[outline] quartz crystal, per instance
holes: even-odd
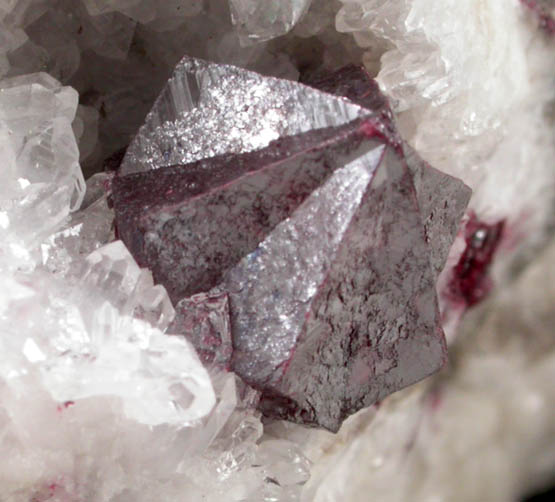
[[[280,100],[289,106],[295,121],[281,114],[271,125],[269,139],[279,131],[284,136],[257,150],[260,133],[256,123],[246,124],[240,112],[215,107],[212,96],[219,94],[212,75],[218,75],[226,93],[227,81],[220,75],[232,75],[237,82],[233,92],[239,97],[245,81],[258,81],[253,74],[185,59],[181,64],[132,145],[111,188],[118,233],[141,265],[152,269],[155,280],[165,285],[174,302],[216,287],[229,298],[232,345],[231,369],[263,394],[260,407],[265,414],[336,430],[347,415],[438,370],[446,358],[435,296],[435,278],[443,266],[470,193],[462,183],[428,167],[397,135],[391,112],[376,86],[362,70],[350,67],[314,84],[329,92],[317,91],[301,85],[259,78],[260,100],[255,107],[270,106],[263,116],[265,120]],[[204,152],[232,151],[186,164],[153,167],[153,155],[165,147],[171,159],[190,161],[188,136],[211,123],[214,113],[225,116],[231,131],[239,124],[245,133],[238,144],[227,137],[214,137]],[[208,335],[196,336],[186,329],[203,353]],[[195,309],[195,301],[187,298],[180,305]],[[239,111],[250,105],[237,103]],[[210,77],[209,85],[197,85]],[[299,103],[300,94],[310,98]],[[242,95],[247,104],[250,94]]]
[[[311,0],[229,0],[232,19],[239,33],[243,43],[262,42],[286,33],[291,30],[310,6]]]
[[[229,306],[227,294],[212,295],[201,293],[177,302],[174,320],[168,329],[168,333],[175,333],[185,336],[195,348],[204,366],[210,368],[229,369],[232,351],[232,345],[229,321]]]
[[[140,270],[122,243],[118,241],[94,251],[81,263],[72,279],[65,281],[37,271],[33,277],[33,283],[28,285],[26,294],[34,298],[34,309],[30,312],[17,298],[9,304],[26,336],[3,340],[7,345],[2,351],[12,353],[15,349],[14,344],[20,344],[23,359],[9,359],[4,362],[1,375],[5,377],[25,374],[25,368],[30,364],[38,369],[44,386],[58,402],[74,401],[93,396],[109,395],[121,397],[126,416],[144,424],[175,423],[184,424],[205,416],[215,403],[209,377],[190,346],[185,340],[165,336],[163,332],[173,316],[173,310],[160,286],[154,286],[148,272]],[[10,332],[11,328],[3,323],[2,329]],[[114,379],[114,370],[119,376]]]
[[[2,162],[0,197],[0,211],[8,211],[1,230],[7,234],[2,239],[4,245],[18,242],[27,245],[36,244],[64,221],[71,211],[79,208],[85,192],[85,183],[79,165],[79,152],[72,128],[72,122],[75,116],[78,99],[77,93],[69,87],[65,87],[44,72],[0,81],[0,136],[3,145],[0,155]],[[41,221],[40,230],[35,227],[34,221]]]
[[[40,252],[42,264],[46,268],[55,273],[62,275],[70,274],[76,264],[90,253],[115,239],[113,220],[113,210],[109,207],[105,187],[111,177],[103,173],[99,173],[86,180],[86,192],[80,210],[73,213],[61,228],[47,237],[40,245]]]

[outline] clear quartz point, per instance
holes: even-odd
[[[312,0],[230,0],[231,15],[233,23],[242,43],[246,45],[258,42],[263,42],[284,34],[290,31],[307,11]]]

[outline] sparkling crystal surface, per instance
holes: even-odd
[[[332,100],[311,88],[281,79],[270,78],[227,65],[218,65],[186,57],[177,65],[172,77],[147,116],[145,122],[129,147],[121,167],[121,173],[126,174],[179,164],[183,164],[225,153],[240,153],[262,148],[280,137],[306,132],[312,129],[344,124],[368,113],[356,105],[342,100]]]
[[[113,196],[118,233],[131,250],[140,264],[151,268],[156,281],[165,285],[174,303],[186,296],[210,289],[219,283],[224,272],[239,261],[243,256],[253,251],[263,238],[281,221],[290,216],[311,192],[325,181],[335,169],[372,149],[375,145],[372,139],[366,139],[358,121],[338,129],[328,128],[278,140],[265,149],[238,155],[227,155],[204,160],[191,165],[171,167],[144,173],[116,177],[113,183]]]
[[[251,384],[264,389],[261,406],[263,412],[303,423],[313,423],[335,430],[349,414],[436,371],[443,363],[445,355],[426,241],[410,177],[401,159],[391,150],[382,148],[338,170],[325,186],[315,192],[300,208],[224,278],[223,285],[230,293],[234,344],[233,369]]]
[[[231,368],[262,395],[260,406],[264,414],[336,430],[348,415],[438,370],[444,362],[445,350],[435,294],[435,278],[443,266],[470,193],[463,183],[428,167],[397,135],[391,111],[375,83],[361,69],[349,67],[314,84],[326,92],[287,82],[295,97],[302,93],[311,97],[293,115],[293,125],[276,123],[276,130],[287,131],[299,126],[294,120],[301,115],[330,119],[326,122],[310,120],[304,125],[313,129],[276,140],[259,150],[257,142],[245,143],[239,148],[255,150],[237,154],[237,145],[212,135],[206,156],[220,148],[231,152],[190,163],[150,169],[129,151],[112,186],[118,233],[141,265],[152,269],[155,280],[165,285],[174,301],[215,287],[229,299],[232,344]],[[182,120],[163,121],[160,98],[146,123],[161,123],[165,134],[181,132]],[[160,127],[142,130],[131,149],[160,140]],[[244,119],[230,111],[244,106],[240,100],[217,112],[240,122]],[[177,159],[188,160],[188,139],[185,134]],[[214,74],[230,73],[241,79],[241,70],[211,68]],[[170,85],[162,96],[171,91],[172,103],[185,99]],[[245,138],[257,137],[258,131],[252,123]],[[347,110],[351,111],[351,121],[341,125]],[[246,80],[257,80],[251,73],[244,72]],[[329,117],[329,110],[336,109],[339,116]],[[183,300],[194,315],[190,300]],[[276,101],[269,99],[270,111]]]
[[[114,213],[107,195],[113,174],[97,174],[84,183],[79,164],[78,144],[94,158],[97,150],[92,150],[94,113],[77,106],[77,93],[43,73],[0,82],[0,155],[4,164],[0,201],[0,346],[3,356],[0,366],[0,445],[12,461],[0,469],[3,496],[11,500],[89,500],[91,492],[99,500],[160,498],[160,480],[170,475],[172,486],[164,489],[166,495],[177,499],[185,492],[190,500],[258,500],[267,495],[295,500],[300,491],[296,464],[288,468],[263,456],[264,465],[253,466],[263,426],[254,408],[259,395],[218,364],[206,370],[191,344],[182,336],[167,336],[175,311],[163,286],[154,284],[150,271],[140,268],[113,232]],[[215,362],[229,359],[228,313],[223,303],[211,299],[197,303],[197,318],[212,335],[217,329],[227,353]],[[291,443],[280,440],[275,447],[290,453]],[[281,487],[265,481],[278,475],[284,478]],[[25,442],[17,439],[24,430]]]
[[[147,502],[164,500],[194,502],[393,502],[445,500],[452,502],[520,500],[553,479],[555,460],[555,322],[554,169],[554,0],[320,0],[304,1],[278,0],[0,0],[0,80],[0,118],[0,452],[0,500],[12,502]],[[360,111],[340,123],[319,125],[298,105],[324,110],[299,90],[297,103],[287,100],[297,86],[210,64],[218,77],[213,86],[205,71],[193,72],[207,91],[194,110],[182,111],[178,79],[150,115],[164,117],[160,137],[179,123],[185,143],[170,134],[154,157],[185,168],[202,159],[260,150],[275,140],[325,127],[345,126],[354,119],[370,120],[376,148],[405,157],[425,232],[433,275],[441,270],[436,287],[452,362],[438,375],[388,397],[346,419],[336,434],[280,420],[261,419],[255,406],[272,406],[278,396],[253,390],[229,370],[231,327],[230,293],[219,287],[184,298],[174,309],[165,289],[117,243],[110,198],[105,193],[111,177],[97,172],[116,170],[126,149],[183,54],[308,84],[349,99]],[[188,378],[198,378],[198,361],[184,372],[184,361],[168,361],[165,349],[187,359],[194,347],[209,376],[215,404],[203,417],[184,422],[204,400],[192,404]],[[447,252],[467,190],[443,172],[461,179],[474,190],[451,251]],[[301,208],[345,166],[340,166],[322,180],[287,217],[302,222]],[[379,81],[385,99],[357,66],[329,76],[329,71],[351,63],[362,65]],[[299,408],[291,398],[282,398],[281,410],[294,415]],[[284,219],[263,234],[258,248],[285,224]],[[153,351],[166,338],[187,344],[188,351],[170,344]],[[391,172],[390,163],[379,164],[368,189],[382,171]],[[252,114],[239,106],[252,101],[256,106]],[[395,112],[395,124],[387,117],[388,102]],[[217,94],[223,80],[229,84],[221,96]],[[282,273],[276,288],[289,280]],[[186,327],[173,329],[181,317]]]

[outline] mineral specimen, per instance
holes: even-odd
[[[342,6],[337,15],[337,27],[340,31],[352,33],[363,50],[369,43],[367,58],[374,57],[372,36],[383,40],[385,45],[376,79],[393,106],[401,135],[428,162],[436,168],[462,180],[474,190],[470,208],[481,222],[491,225],[505,219],[507,226],[523,236],[533,235],[545,228],[550,213],[538,208],[552,205],[553,193],[540,181],[550,177],[554,152],[552,114],[550,110],[554,92],[553,79],[553,38],[537,33],[537,23],[529,23],[534,14],[552,14],[552,0],[527,0],[508,3],[504,0],[468,1],[446,0],[439,9],[428,0],[399,0],[395,2],[368,0],[341,0]],[[445,12],[451,12],[446,23]],[[523,184],[528,195],[523,196]]]
[[[85,184],[79,164],[79,154],[72,127],[79,96],[72,88],[63,86],[45,72],[31,75],[3,80],[0,84],[0,140],[3,146],[0,152],[0,160],[2,164],[0,195],[0,212],[9,211],[9,216],[0,232],[5,231],[1,246],[13,241],[29,245],[38,243],[67,218],[70,212],[80,206],[85,190]],[[40,228],[34,225],[40,221]]]
[[[444,345],[435,296],[435,276],[442,268],[470,192],[461,182],[430,168],[397,137],[390,109],[377,87],[361,69],[349,67],[315,84],[329,92],[315,91],[301,85],[258,78],[250,73],[185,59],[147,120],[147,124],[132,145],[112,188],[118,233],[141,265],[152,269],[155,280],[165,285],[174,301],[215,287],[229,298],[233,347],[230,367],[248,383],[262,392],[261,409],[265,414],[337,430],[342,421],[355,411],[436,371],[445,360]],[[249,108],[247,93],[237,109],[216,109],[211,97],[218,94],[213,87],[197,85],[214,75],[238,81],[234,88],[238,99],[246,81],[260,82],[257,108],[287,102],[293,117],[303,117],[304,122],[290,124],[288,116],[280,115],[266,136],[272,138],[276,131],[295,132],[295,127],[309,130],[275,140],[262,149],[255,149],[262,132],[240,115]],[[222,146],[215,137],[207,150],[216,153],[225,148],[247,152],[222,154],[189,163],[153,169],[151,155],[166,149],[170,158],[190,159],[188,136],[208,125],[191,120],[202,112],[208,116],[225,115],[230,131],[241,127],[245,133],[238,145],[224,136]],[[295,104],[296,96],[309,95],[310,101]],[[167,104],[184,103],[181,110],[169,109]],[[351,101],[328,93],[345,94]]]
[[[419,155],[405,142],[401,140],[393,120],[393,113],[385,96],[381,93],[377,84],[362,67],[350,65],[322,78],[309,81],[309,85],[329,93],[347,98],[351,101],[369,110],[379,117],[377,132],[385,138],[389,144],[398,149],[401,148],[407,160],[407,166],[412,175],[418,203],[430,248],[430,258],[433,270],[437,275],[443,270],[451,245],[458,231],[460,219],[470,198],[470,192],[461,181],[435,169],[421,159]]]
[[[139,269],[121,241],[116,241],[92,253],[74,268],[74,277],[65,280],[39,270],[34,273],[32,283],[26,286],[26,295],[33,298],[34,309],[26,308],[18,299],[7,303],[24,328],[26,336],[2,341],[4,353],[13,344],[21,345],[21,357],[6,360],[1,369],[0,378],[23,378],[31,366],[40,376],[42,384],[58,402],[110,395],[120,398],[125,416],[140,423],[155,425],[162,423],[187,424],[208,414],[215,400],[209,377],[192,348],[185,340],[165,336],[163,332],[168,324],[168,308],[173,311],[161,286],[153,286],[149,272]],[[4,333],[12,331],[3,319],[0,326]],[[67,321],[58,326],[59,317]]]
[[[445,359],[443,336],[439,322],[427,245],[411,182],[401,158],[386,147],[341,169],[300,208],[224,278],[223,285],[230,293],[234,346],[233,369],[253,386],[263,389],[262,410],[267,414],[337,430],[344,418],[363,407],[438,370]]]
[[[371,499],[392,502],[446,500],[453,502],[519,500],[553,478],[555,456],[554,243],[541,251],[553,230],[554,74],[553,0],[280,0],[0,0],[0,79],[0,122],[0,451],[8,461],[0,462],[0,499],[11,502],[97,502],[173,500],[192,502],[353,502]],[[115,239],[112,209],[102,187],[112,178],[97,172],[118,167],[120,159],[110,154],[128,146],[182,54],[318,86],[325,93],[218,65],[190,76],[190,90],[199,89],[199,105],[178,124],[170,114],[188,102],[166,92],[166,129],[153,125],[168,140],[142,155],[135,141],[125,162],[142,170],[264,149],[273,141],[325,127],[343,127],[353,120],[366,120],[367,105],[379,116],[373,125],[386,124],[379,98],[372,106],[359,101],[345,72],[325,88],[312,77],[351,62],[364,66],[376,78],[394,111],[399,133],[439,174],[416,157],[407,161],[426,234],[432,271],[437,272],[441,317],[452,363],[440,375],[408,388],[348,418],[337,434],[280,420],[262,423],[255,408],[259,394],[226,369],[231,364],[231,294],[222,286],[183,299],[173,308],[167,294]],[[474,193],[451,250],[445,255],[457,223],[442,206],[461,203],[456,186],[443,172],[462,179]],[[322,109],[330,92],[349,97],[358,109],[345,100],[325,120],[342,117],[337,123],[313,124],[309,111]],[[189,378],[202,380],[213,388],[198,389],[201,400],[190,399]],[[384,128],[374,139],[388,150],[397,140]],[[462,318],[463,311],[485,298],[477,314]],[[314,192],[289,216],[295,219]],[[265,236],[260,246],[276,232],[282,221]],[[341,166],[319,185],[324,189]],[[413,152],[401,141],[406,158]],[[359,99],[368,91],[363,81]]]
[[[76,139],[80,128],[71,125],[78,105],[76,92],[43,73],[0,82],[0,153],[3,163],[0,195],[0,347],[3,356],[0,362],[0,450],[11,459],[0,467],[2,499],[18,501],[73,500],[158,499],[164,484],[164,494],[176,500],[185,492],[190,500],[260,500],[265,492],[294,501],[308,475],[306,461],[290,441],[260,441],[263,427],[252,405],[254,399],[233,374],[209,375],[189,341],[165,334],[175,312],[163,287],[153,284],[151,273],[137,265],[121,241],[113,241],[113,214],[104,191],[112,175],[96,174],[83,184]],[[226,303],[211,299],[199,305],[198,321],[207,320],[219,332],[224,330],[217,322],[220,312],[227,319]],[[282,457],[296,461],[295,465],[285,467]],[[281,480],[280,486],[264,481],[268,477]],[[159,480],[170,477],[172,488]],[[210,474],[199,478],[199,470]]]
[[[370,115],[368,111],[345,100],[331,99],[329,95],[291,81],[268,77],[232,66],[209,63],[202,60],[185,57],[175,68],[174,73],[161,93],[129,147],[120,169],[120,174],[127,174],[187,163],[228,153],[245,153],[265,147],[273,140],[321,128],[343,125],[356,119]]]

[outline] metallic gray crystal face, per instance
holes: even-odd
[[[297,210],[293,216],[278,226],[268,238],[225,277],[222,285],[229,291],[234,349],[231,367],[251,385],[263,389],[261,408],[266,414],[337,430],[346,417],[358,410],[437,371],[443,364],[446,354],[435,294],[435,277],[430,266],[429,248],[416,199],[412,177],[402,157],[391,146],[383,146],[339,170]]]
[[[388,144],[402,152],[413,178],[418,203],[430,248],[430,259],[433,271],[438,275],[443,268],[453,241],[457,233],[460,221],[471,196],[471,189],[460,180],[447,175],[429,166],[409,145],[402,141],[396,129],[392,111],[386,98],[379,90],[378,84],[370,78],[364,68],[353,65],[349,65],[331,74],[308,82],[312,86],[327,93],[346,98],[371,112],[378,120],[374,121],[376,132],[384,138]]]
[[[430,249],[430,262],[434,273],[437,277],[444,267],[452,244],[457,234],[460,222],[470,199],[472,191],[461,180],[448,176],[425,163],[408,144],[403,144],[403,151],[407,160],[407,164],[413,176],[417,200]]]
[[[446,358],[445,344],[437,307],[435,280],[443,267],[471,192],[463,183],[428,166],[398,136],[390,108],[374,82],[359,68],[349,67],[312,84],[323,90],[312,89],[300,84],[263,77],[231,67],[183,60],[128,152],[122,168],[112,185],[117,231],[140,265],[150,267],[156,281],[165,285],[178,309],[172,329],[188,336],[208,365],[228,366],[261,394],[260,407],[265,415],[337,430],[348,415],[439,370]]]
[[[229,292],[232,309],[232,325],[234,340],[233,369],[245,379],[258,387],[273,388],[282,377],[291,356],[296,349],[302,327],[310,311],[311,303],[321,286],[327,279],[330,269],[350,223],[359,206],[367,188],[371,183],[384,152],[384,145],[379,145],[369,152],[336,171],[326,184],[313,192],[291,217],[284,221],[251,253],[245,256],[241,262],[226,275],[222,283],[223,289]]]
[[[223,274],[256,248],[263,239],[282,221],[290,216],[308,196],[330,177],[335,170],[362,156],[377,145],[376,139],[366,137],[363,128],[365,121],[355,121],[344,126],[316,130],[276,141],[264,149],[244,154],[221,156],[186,165],[116,177],[113,183],[113,197],[118,233],[134,255],[140,265],[151,268],[155,281],[164,284],[173,302],[178,302],[183,298],[212,288],[220,282]]]
[[[316,129],[342,125],[361,117],[369,115],[369,111],[351,102],[341,99],[334,99],[309,87],[294,82],[264,76],[231,66],[214,64],[186,57],[177,66],[172,77],[162,92],[138,133],[129,147],[120,169],[121,174],[157,169],[161,167],[187,163],[227,153],[241,153],[263,148],[276,139]]]

